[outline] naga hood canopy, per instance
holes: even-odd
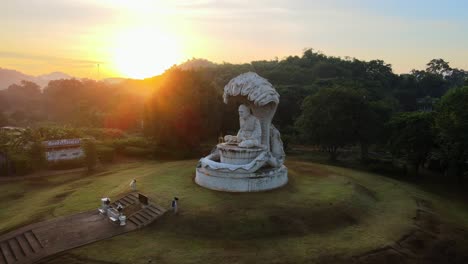
[[[245,96],[252,103],[257,106],[264,106],[270,103],[274,103],[276,106],[279,102],[279,95],[274,88],[270,82],[264,78],[253,72],[247,72],[236,77],[231,80],[224,88],[224,93],[223,95],[224,103],[228,103],[229,97],[240,96]]]

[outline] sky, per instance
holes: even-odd
[[[292,55],[301,55],[304,49],[311,48],[330,56],[351,57],[363,60],[381,59],[392,65],[394,72],[405,73],[415,69],[424,69],[427,62],[434,58],[444,58],[452,67],[468,69],[468,1],[458,0],[435,1],[429,0],[261,0],[254,1],[238,0],[166,0],[0,0],[0,67],[18,70],[27,74],[36,75],[57,71],[65,72],[74,76],[98,79],[110,77],[123,77],[142,78],[157,75],[173,65],[191,58],[203,58],[216,62],[244,63],[254,60],[271,60]]]

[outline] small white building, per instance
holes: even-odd
[[[69,160],[78,159],[84,157],[84,152],[81,146],[81,139],[78,138],[74,139],[70,139],[52,140],[43,142],[45,149],[46,157],[47,161],[52,161]]]

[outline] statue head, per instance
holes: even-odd
[[[243,104],[241,104],[238,109],[239,115],[240,118],[244,119],[248,117],[249,115],[250,117],[250,108],[247,106]]]

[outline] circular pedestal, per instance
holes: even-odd
[[[264,169],[253,173],[219,172],[221,171],[212,170],[208,168],[197,168],[196,173],[195,182],[199,185],[206,188],[219,191],[238,192],[253,192],[269,190],[281,187],[288,182],[287,169],[284,165],[279,168]]]
[[[248,148],[242,148],[235,145],[230,145],[225,143],[217,144],[217,149],[219,150],[221,163],[238,165],[242,165],[250,163],[264,151],[264,149],[258,147]]]

